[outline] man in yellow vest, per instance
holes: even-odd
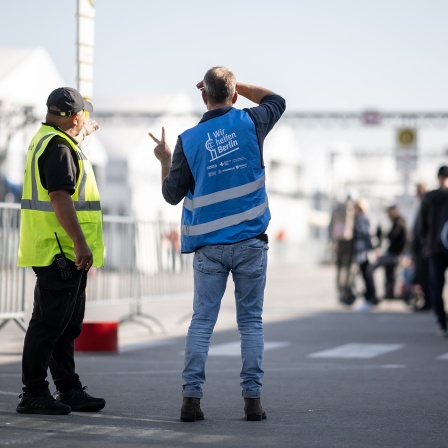
[[[25,338],[22,362],[22,372],[23,392],[16,410],[20,413],[59,415],[77,411],[98,411],[105,406],[105,400],[88,395],[75,371],[74,352],[74,340],[80,335],[85,309],[85,293],[88,270],[93,266],[99,267],[103,265],[104,245],[102,235],[102,217],[99,194],[92,167],[79,146],[87,136],[99,128],[97,121],[85,119],[85,111],[92,112],[93,108],[74,88],[63,87],[55,90],[48,96],[46,120],[33,138],[28,149],[21,206],[21,220],[18,265],[24,267],[32,267],[37,277],[34,295],[34,308]],[[57,391],[51,396],[46,378],[49,367]]]

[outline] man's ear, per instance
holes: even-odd
[[[237,91],[235,91],[232,98],[232,104],[235,104],[238,98],[238,94]]]

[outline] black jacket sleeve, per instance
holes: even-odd
[[[188,191],[194,192],[194,179],[183,150],[182,141],[179,136],[173,154],[171,170],[168,177],[164,181],[162,187],[162,193],[164,198],[169,204],[176,205],[185,197]]]

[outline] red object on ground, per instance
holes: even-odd
[[[112,322],[84,322],[80,336],[75,341],[75,351],[106,352],[118,352],[118,322],[114,321]]]

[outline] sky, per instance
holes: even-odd
[[[228,0],[221,2],[190,0],[95,0],[94,96],[133,95],[140,94],[185,92],[201,105],[195,86],[209,67],[217,65],[229,66],[239,81],[263,86],[283,95],[287,101],[288,111],[321,110],[357,111],[372,108],[380,110],[448,110],[448,28],[445,21],[448,16],[448,0]],[[3,0],[0,4],[0,47],[45,47],[69,86],[76,86],[76,0]]]

